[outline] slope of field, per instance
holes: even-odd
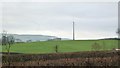
[[[31,53],[35,54],[44,53],[55,53],[55,46],[58,45],[58,52],[74,52],[85,51],[89,51],[93,50],[91,49],[93,44],[96,42],[97,43],[101,46],[100,50],[110,50],[114,48],[117,48],[118,46],[118,40],[74,40],[76,41],[71,40],[68,40],[64,41],[47,41],[37,42],[23,43],[17,43],[11,46],[11,48],[10,52],[23,53]],[[2,51],[5,52],[6,52],[5,46],[2,46]]]

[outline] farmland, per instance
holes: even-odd
[[[92,46],[95,42],[97,43],[101,46],[100,50],[112,50],[114,48],[118,48],[118,40],[74,40],[76,41],[71,40],[68,40],[64,41],[46,41],[36,42],[22,43],[16,43],[12,45],[11,46],[10,52],[22,53],[29,54],[34,54],[49,53],[55,53],[55,47],[57,44],[58,48],[58,52],[73,52],[88,51],[92,51],[93,49],[92,50]],[[2,46],[2,51],[5,52],[6,52],[5,46]]]
[[[112,49],[114,48],[118,48],[118,40],[73,40],[67,40],[65,41],[46,41],[38,42],[20,43],[16,43],[12,45],[10,51],[11,53],[9,57],[9,61],[8,60],[8,55],[3,53],[2,60],[3,66],[9,66],[9,62],[10,60],[10,66],[118,66],[118,62],[120,61],[118,58],[119,58],[120,51],[116,51]],[[96,50],[92,49],[92,44],[93,46],[95,42],[96,43],[100,45],[100,49],[98,50]],[[55,46],[58,45],[58,53],[55,52]],[[2,46],[2,51],[5,52],[6,52],[5,46]]]

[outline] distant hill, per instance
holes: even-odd
[[[120,40],[120,38],[102,38],[104,39],[99,39],[102,40]]]
[[[14,34],[14,36],[16,40],[16,42],[18,42],[23,41],[21,42],[33,41],[33,42],[36,41],[45,41],[49,39],[53,39],[58,37],[52,36],[40,35],[29,35],[25,34],[27,35],[22,35]]]
[[[67,40],[69,39],[65,38],[60,38],[55,36],[41,35],[36,35],[22,34],[11,34],[14,36],[15,40],[15,42],[30,42],[41,41],[45,41],[54,39]],[[9,35],[10,35],[10,34],[9,33]]]

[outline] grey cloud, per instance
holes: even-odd
[[[117,28],[117,3],[79,3],[75,2],[71,3],[31,3],[28,2],[24,3],[6,3],[4,4],[3,13],[3,22],[4,22],[3,26],[6,30],[14,32],[19,33],[19,31],[21,31],[26,32],[27,30],[36,31],[43,31],[45,30],[50,31],[57,32],[61,31],[68,32],[68,33],[72,31],[72,28],[73,16],[75,16],[74,20],[76,25],[76,31],[80,32],[78,31],[85,32],[83,31],[89,32],[87,31],[96,32],[100,32],[98,31],[105,33],[113,33],[113,36]]]

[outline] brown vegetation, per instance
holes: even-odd
[[[11,62],[10,65],[13,66],[118,66],[119,64],[120,59],[117,58],[120,58],[120,51],[94,51],[92,52],[84,52],[68,53],[62,53],[46,54],[15,54],[17,55],[13,54],[10,57]],[[3,55],[3,66],[7,66],[8,64],[6,58],[7,55]]]

